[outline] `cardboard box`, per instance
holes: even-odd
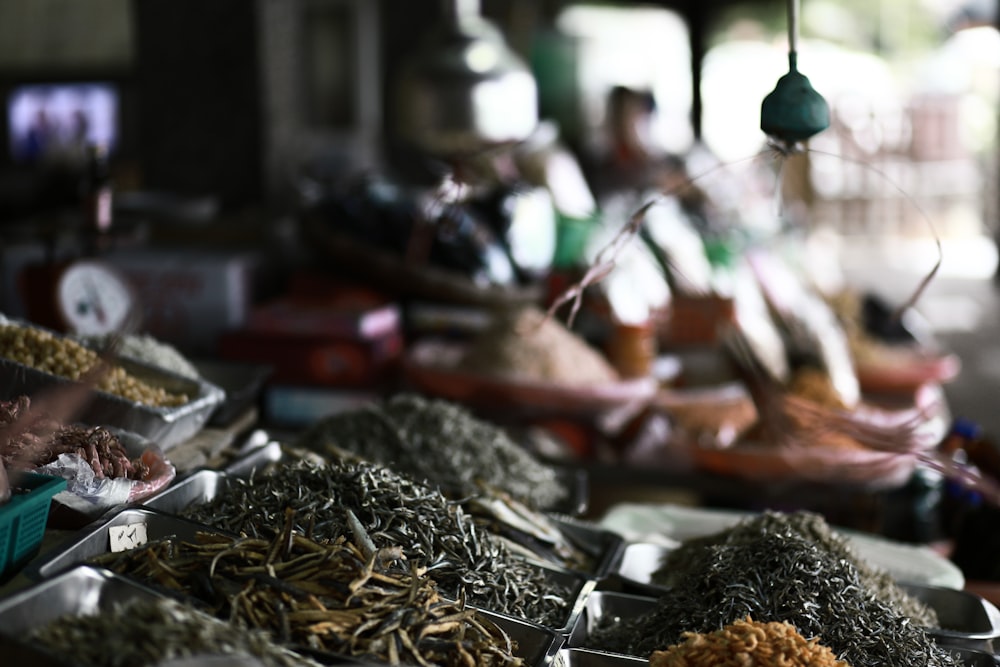
[[[404,347],[401,334],[394,333],[364,340],[311,335],[291,335],[241,330],[226,333],[220,339],[218,356],[235,361],[245,361],[268,365],[274,370],[269,381],[274,384],[308,385],[370,388],[383,383],[395,369]]]
[[[226,331],[241,327],[245,323],[253,298],[253,278],[258,262],[255,254],[201,251],[186,249],[131,249],[110,254],[103,258],[124,274],[131,284],[143,309],[142,330],[157,338],[170,343],[188,352],[211,353],[217,348],[220,336]]]

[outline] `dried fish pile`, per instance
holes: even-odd
[[[462,497],[480,493],[483,487],[498,489],[535,508],[550,509],[569,498],[569,490],[552,467],[543,463],[511,439],[503,429],[477,418],[463,406],[443,400],[427,399],[413,394],[402,394],[383,401],[332,416],[318,422],[301,435],[297,446],[323,454],[335,447],[387,466],[400,473],[439,486],[447,496]]]
[[[441,598],[433,581],[414,567],[406,574],[399,566],[402,549],[370,550],[362,533],[355,536],[358,546],[342,537],[323,544],[293,533],[293,512],[289,509],[282,531],[270,540],[201,534],[198,545],[170,540],[153,543],[139,549],[101,556],[98,563],[121,573],[136,576],[194,597],[212,614],[236,624],[262,630],[280,643],[345,656],[372,659],[393,664],[501,667],[521,667],[523,660],[515,655],[516,643],[495,623],[462,603]]]
[[[45,415],[32,416],[29,423],[18,425],[17,432],[10,438],[0,437],[0,458],[7,469],[37,467],[54,461],[62,454],[76,454],[89,464],[97,479],[109,478],[146,479],[150,473],[149,466],[140,457],[130,458],[117,435],[103,427],[90,427],[79,425],[64,425]],[[0,401],[0,427],[13,424],[28,415],[30,408],[30,398],[26,395],[10,401]]]
[[[570,611],[570,591],[552,581],[545,569],[514,556],[500,540],[477,527],[473,519],[437,490],[371,463],[339,460],[322,466],[304,461],[279,468],[267,475],[244,479],[232,478],[212,501],[186,509],[183,515],[195,521],[252,537],[271,536],[287,508],[296,510],[295,532],[321,541],[333,539],[361,528],[370,536],[374,548],[402,548],[408,563],[427,570],[444,595],[456,600],[464,592],[470,603],[497,612],[505,613],[552,627],[563,627]]]
[[[244,629],[171,599],[137,599],[129,600],[96,614],[80,616],[64,616],[33,631],[29,639],[78,667],[131,667],[137,665],[155,665],[168,660],[207,655],[252,656],[266,667],[318,667],[318,663],[273,643],[264,632]]]
[[[795,530],[776,530],[764,527],[751,536],[702,546],[699,559],[692,559],[650,612],[614,623],[600,623],[587,640],[592,647],[646,657],[654,651],[680,642],[684,632],[709,633],[748,616],[762,622],[786,622],[794,625],[805,638],[817,638],[853,667],[882,667],[918,665],[942,667],[958,664],[953,656],[938,646],[913,620],[867,587],[857,566]]]
[[[847,663],[838,660],[831,650],[814,639],[806,640],[791,624],[775,622],[765,623],[755,621],[748,617],[710,633],[684,633],[682,642],[661,651],[654,651],[649,660],[650,667],[724,667],[730,665],[751,665],[755,667],[850,667]]]
[[[792,513],[766,512],[744,520],[734,526],[711,535],[688,540],[669,553],[662,564],[651,576],[651,582],[668,587],[684,578],[690,570],[706,557],[706,548],[710,546],[749,543],[766,534],[793,534],[813,542],[833,557],[847,561],[857,570],[862,586],[876,597],[924,627],[935,627],[939,624],[936,612],[898,586],[889,573],[873,567],[854,553],[845,537],[834,532],[824,518],[816,513],[800,511]]]

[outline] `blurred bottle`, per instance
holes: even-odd
[[[81,186],[81,196],[83,208],[85,233],[99,238],[110,232],[113,222],[113,191],[108,151],[105,146],[97,144],[88,144]]]
[[[657,352],[656,329],[654,319],[651,317],[641,322],[628,322],[614,321],[612,325],[606,351],[609,360],[623,378],[630,379],[651,376]]]
[[[989,502],[979,492],[949,481],[946,487],[943,519],[945,532],[953,542],[950,558],[962,571],[967,580],[1000,581],[1000,565],[995,556],[1000,546],[1000,509]],[[957,418],[953,424],[951,430],[940,446],[941,453],[950,456],[956,463],[974,468],[984,477],[1000,482],[1000,455],[995,444],[985,435],[978,424],[967,419]]]
[[[990,439],[986,437],[978,424],[970,420],[962,418],[956,418],[949,433],[940,446],[941,452],[950,456],[958,462],[974,466],[984,475],[991,477],[996,481],[1000,482],[1000,450]]]

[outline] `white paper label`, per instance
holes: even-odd
[[[113,526],[109,528],[110,552],[119,552],[131,549],[146,544],[147,540],[147,528],[145,523],[141,522],[117,526]]]

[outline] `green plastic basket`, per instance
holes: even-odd
[[[0,579],[10,574],[32,557],[40,545],[44,534],[52,498],[56,494],[66,488],[67,482],[64,478],[34,473],[25,473],[16,476],[16,481],[11,480],[21,492],[15,491],[9,502],[0,506]]]

